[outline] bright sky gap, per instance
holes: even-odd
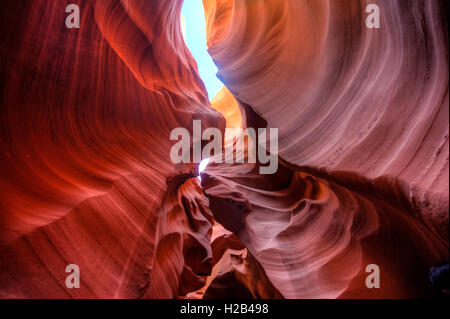
[[[202,0],[185,0],[182,9],[182,14],[186,28],[185,33],[185,42],[191,52],[197,63],[200,76],[204,83],[208,92],[209,99],[214,98],[216,94],[220,91],[223,86],[223,84],[216,76],[218,70],[207,50],[206,39],[206,24]]]

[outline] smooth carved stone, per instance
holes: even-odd
[[[279,129],[279,156],[292,165],[315,172],[321,171],[334,178],[341,173],[353,176],[353,180],[368,179],[379,194],[395,191],[397,205],[410,205],[414,216],[448,243],[449,203],[448,189],[449,159],[448,33],[445,1],[421,1],[417,0],[395,1],[385,0],[377,1],[381,15],[381,29],[370,29],[365,26],[367,1],[327,0],[308,1],[288,0],[248,1],[215,0],[206,2],[209,51],[219,67],[219,76],[238,100],[249,106],[272,127]]]
[[[204,0],[209,50],[226,86],[210,104],[194,60],[184,42],[180,22],[181,0],[77,0],[81,14],[80,28],[66,29],[66,2],[41,0],[25,1],[3,0],[0,12],[0,176],[0,298],[392,298],[433,296],[427,270],[437,262],[448,260],[449,159],[448,127],[448,43],[446,1],[377,0],[381,13],[381,29],[366,29],[365,0]],[[170,133],[177,126],[190,129],[194,120],[201,120],[202,128],[246,127],[279,129],[279,167],[275,174],[261,175],[253,164],[210,164],[202,176],[202,188],[196,178],[197,164],[174,165],[170,160]],[[381,272],[381,288],[368,290],[365,284],[367,264],[378,264]],[[77,264],[81,271],[80,289],[69,289],[65,284],[67,264]]]

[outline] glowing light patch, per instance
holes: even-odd
[[[210,159],[208,158],[204,159],[200,162],[198,169],[199,176],[197,177],[200,182],[201,180],[201,175],[200,177],[201,172],[203,172],[206,168],[209,163]]]

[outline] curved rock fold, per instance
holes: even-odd
[[[427,271],[439,261],[448,261],[449,157],[448,31],[447,2],[438,0],[375,0],[381,11],[381,29],[370,29],[365,26],[367,0],[204,0],[209,51],[219,70],[218,76],[226,86],[210,102],[195,61],[184,42],[180,23],[183,0],[73,0],[81,9],[81,29],[66,29],[66,2],[42,0],[27,1],[3,0],[0,12],[0,188],[0,298],[414,298],[435,296]],[[248,149],[241,164],[210,163],[197,181],[198,164],[172,164],[170,132],[179,127],[193,131],[193,120],[201,120],[202,129],[231,127],[279,129],[278,169],[275,174],[260,174],[261,163],[248,163]],[[81,270],[80,289],[70,289],[65,285],[67,264],[77,264]],[[376,264],[381,270],[381,288],[366,288],[366,266]]]

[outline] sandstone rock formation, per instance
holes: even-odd
[[[366,0],[204,0],[209,49],[226,87],[210,104],[194,60],[184,42],[180,22],[181,0],[72,0],[82,12],[81,29],[66,29],[65,2],[41,0],[27,1],[3,0],[0,12],[0,173],[0,298],[396,298],[433,296],[427,276],[429,266],[448,259],[449,159],[448,130],[448,44],[446,0],[376,0],[381,9],[381,29],[369,29],[364,25]],[[259,175],[258,164],[209,164],[200,183],[196,178],[198,164],[173,164],[170,160],[170,132],[177,127],[191,128],[193,119],[201,119],[203,127],[270,127],[279,129],[279,169],[275,175]],[[365,266],[376,263],[381,268],[381,289],[367,289]],[[67,263],[81,268],[81,288],[69,289],[65,284]]]

